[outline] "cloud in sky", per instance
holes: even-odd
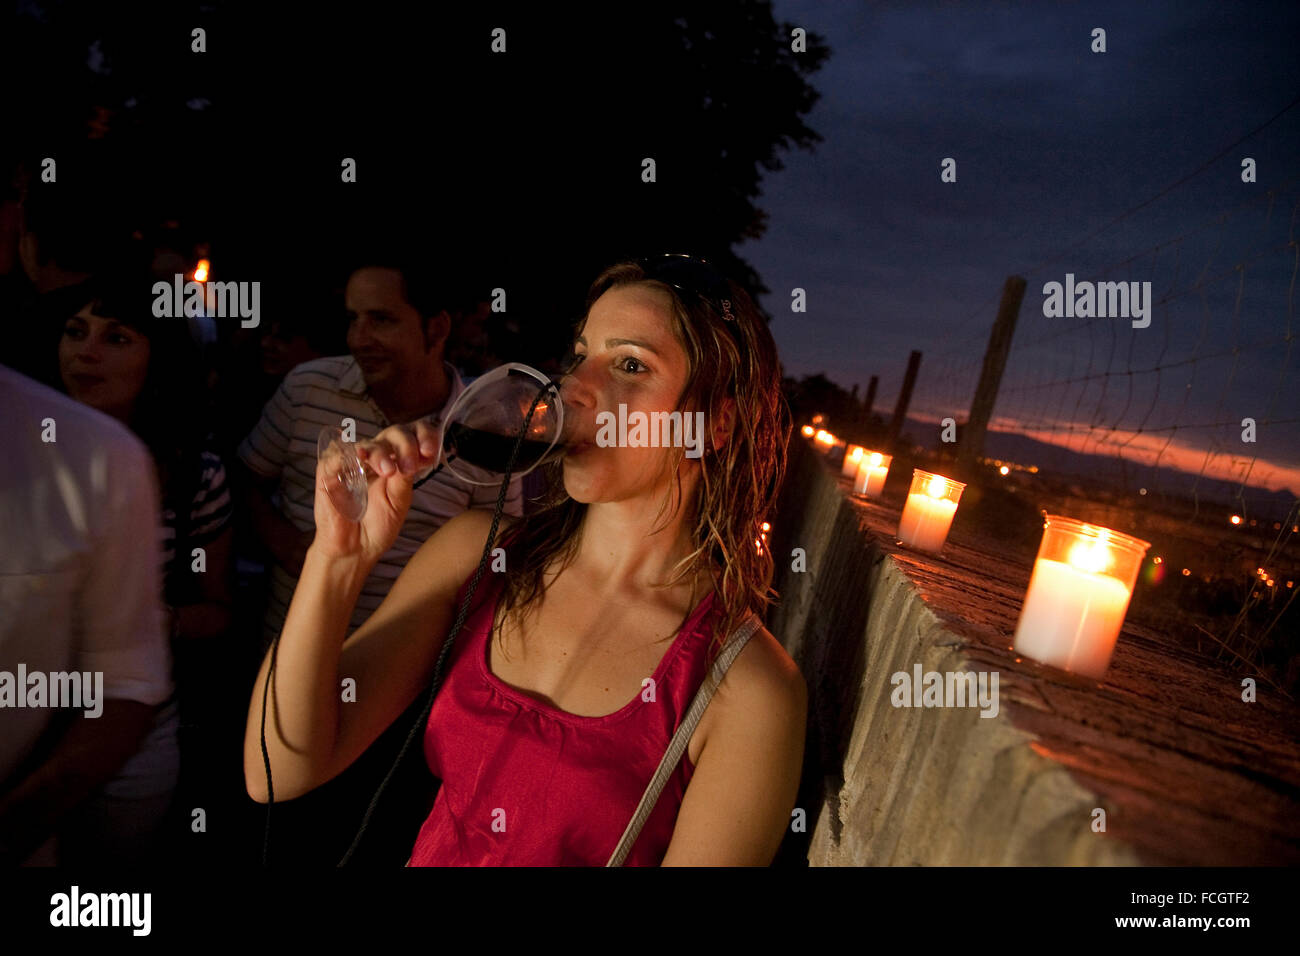
[[[1090,426],[1085,422],[1053,421],[1026,427],[1019,419],[994,416],[988,425],[991,431],[1011,433],[1079,453],[1109,456],[1120,454],[1126,459],[1142,465],[1172,468],[1190,474],[1238,483],[1248,476],[1250,485],[1273,491],[1285,490],[1300,498],[1300,467],[1255,453],[1254,446],[1238,442],[1241,430],[1232,422],[1216,430],[1216,441],[1207,441],[1203,438],[1183,438],[1176,432],[1145,432]],[[908,415],[910,419],[939,426],[942,417],[928,412]]]

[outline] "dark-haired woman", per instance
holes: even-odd
[[[222,635],[229,626],[231,598],[231,500],[221,459],[207,447],[208,432],[202,424],[207,401],[198,353],[183,319],[156,319],[149,313],[148,282],[93,283],[84,306],[66,320],[58,348],[59,370],[68,395],[121,421],[141,438],[154,456],[162,495],[160,540],[167,627],[177,663],[177,684],[189,686],[159,708],[151,734],[78,822],[74,836],[64,841],[73,853],[113,854],[113,858],[142,861],[162,847],[151,845],[178,782],[180,761],[178,736],[181,720],[179,698],[186,698],[186,713],[200,713],[196,686],[180,673],[191,656],[186,645]]]
[[[495,545],[506,549],[505,571],[483,574],[423,737],[425,757],[443,787],[412,848],[411,865],[605,865],[720,646],[743,618],[768,606],[773,563],[761,537],[782,475],[790,426],[774,343],[746,293],[698,261],[667,258],[612,265],[592,285],[574,343],[574,363],[561,384],[566,416],[577,416],[579,440],[557,465],[554,498],[534,515],[502,522]],[[265,726],[275,800],[291,799],[334,777],[355,760],[425,687],[490,531],[491,513],[471,510],[447,523],[412,558],[381,607],[344,643],[349,614],[363,579],[401,526],[415,474],[435,461],[436,435],[423,425],[389,428],[361,450],[374,473],[367,512],[360,525],[341,519],[317,484],[316,531],[281,637]],[[781,643],[761,628],[734,660],[625,863],[629,865],[770,865],[788,827],[800,778],[807,688]],[[598,425],[622,406],[630,422],[636,412],[702,412],[705,426],[697,447],[607,447]],[[268,800],[259,731],[267,657],[251,703],[246,733],[245,782],[254,800]],[[340,680],[355,680],[355,701],[341,702]]]

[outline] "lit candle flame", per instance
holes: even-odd
[[[932,498],[939,499],[944,498],[946,494],[947,484],[946,480],[942,476],[934,475],[928,482],[926,490],[928,495]]]
[[[881,466],[883,462],[883,455],[878,452],[873,452],[870,457],[869,462],[871,468],[877,468]]]
[[[1069,564],[1078,569],[1093,573],[1099,573],[1105,571],[1112,562],[1110,551],[1107,545],[1109,536],[1106,529],[1098,529],[1097,539],[1093,542],[1078,542],[1071,549],[1068,559]]]
[[[193,274],[193,279],[198,282],[205,282],[208,277],[210,269],[210,262],[206,259],[200,259]]]

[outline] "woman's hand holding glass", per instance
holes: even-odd
[[[510,362],[478,378],[458,395],[445,415],[387,428],[372,440],[351,444],[337,427],[325,427],[319,434],[315,501],[316,535],[312,545],[316,554],[330,558],[361,557],[376,563],[396,538],[410,506],[413,486],[431,475],[436,467],[447,466],[451,475],[467,485],[494,485],[508,468],[513,477],[521,477],[547,459],[564,453],[577,427],[573,417],[565,420],[558,385],[533,367]]]
[[[322,556],[332,558],[355,558],[372,565],[394,544],[411,504],[413,483],[438,463],[440,442],[440,430],[426,419],[415,423],[391,426],[369,441],[345,443],[338,428],[324,428],[319,439],[314,506],[316,534],[311,547]]]

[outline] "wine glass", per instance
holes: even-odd
[[[527,428],[511,469],[512,478],[521,476],[564,452],[571,438],[572,423],[566,425],[558,385],[535,368],[519,363],[509,363],[493,369],[470,384],[451,405],[444,419],[433,415],[424,420],[439,432],[439,457],[434,464],[416,474],[415,488],[445,467],[462,482],[475,485],[498,484],[527,420]],[[368,484],[377,474],[357,457],[355,443],[345,441],[341,428],[326,426],[318,436],[318,469],[322,469],[322,484],[338,513],[357,523],[364,517],[368,500]]]
[[[522,476],[565,449],[568,437],[558,385],[539,371],[521,363],[509,363],[493,369],[475,381],[461,393],[448,411],[440,442],[443,462],[450,472],[468,484],[495,486],[506,469],[526,419],[528,424],[514,461],[511,476]]]
[[[317,447],[317,468],[321,478],[321,483],[329,499],[339,514],[353,522],[360,522],[364,516],[368,502],[368,478],[375,474],[360,462],[353,442],[345,440],[343,430],[335,426],[325,426],[319,433]]]

